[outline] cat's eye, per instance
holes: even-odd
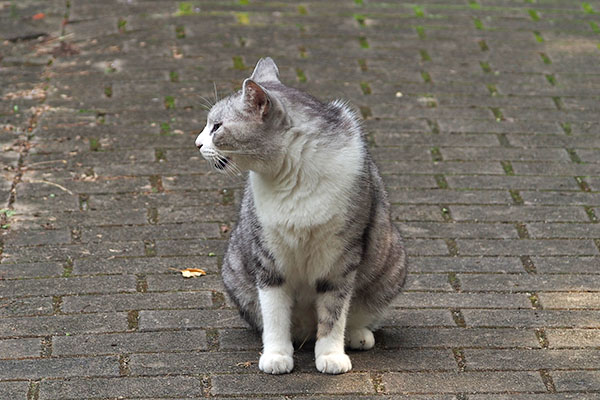
[[[217,131],[221,126],[223,124],[219,123],[215,123],[212,128],[211,133],[213,133]]]

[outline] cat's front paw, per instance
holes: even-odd
[[[339,374],[347,372],[351,370],[352,366],[350,359],[346,354],[342,353],[330,353],[332,354],[321,355],[316,358],[316,367],[319,371],[323,373],[334,374]]]
[[[270,352],[262,354],[259,361],[259,369],[265,373],[274,374],[282,374],[291,372],[293,368],[293,360],[292,356],[287,355],[279,353]]]

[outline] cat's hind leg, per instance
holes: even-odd
[[[348,319],[346,331],[346,346],[354,350],[369,350],[373,348],[375,344],[375,340],[372,327],[376,326],[379,319],[378,314],[359,305],[352,304],[348,315]]]
[[[347,333],[347,345],[350,349],[357,350],[368,350],[374,347],[375,341],[373,333],[370,329],[365,327],[359,328],[349,329]]]

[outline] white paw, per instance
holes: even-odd
[[[282,374],[291,372],[293,368],[293,360],[292,356],[282,354],[278,353],[266,353],[261,355],[259,362],[259,369],[265,373],[274,374]]]
[[[350,359],[346,354],[342,353],[333,353],[331,354],[323,355],[316,357],[316,367],[319,371],[323,373],[334,374],[339,374],[344,373],[350,371],[352,367]]]
[[[360,350],[368,350],[374,347],[375,341],[373,333],[369,329],[365,328],[361,328],[349,331],[348,338],[348,345],[351,349]]]

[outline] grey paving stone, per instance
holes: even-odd
[[[149,275],[146,279],[149,292],[159,291],[183,291],[206,290],[214,290],[222,292],[226,292],[220,277],[216,275],[208,275],[195,278],[186,279],[179,274],[171,274],[169,275]]]
[[[110,397],[126,396],[136,398],[143,396],[167,396],[176,395],[184,398],[201,397],[203,392],[203,385],[200,378],[183,376],[172,376],[168,377],[131,377],[109,378],[75,378],[68,380],[61,380],[45,381],[40,384],[39,396],[40,400],[75,400],[87,398]]]
[[[410,272],[435,272],[439,273],[444,272],[482,272],[501,273],[520,272],[524,271],[520,258],[516,257],[507,257],[501,256],[485,257],[481,256],[469,257],[416,257],[414,256],[409,259]]]
[[[0,382],[0,396],[7,399],[16,399],[21,398],[26,399],[29,388],[29,382],[19,381],[17,382]]]
[[[531,224],[527,224],[527,229],[531,237],[536,238],[595,238],[600,237],[600,225],[592,223],[580,224],[550,224],[533,223]]]
[[[81,241],[85,243],[92,242],[100,242],[104,241],[108,238],[112,241],[146,240],[169,239],[192,239],[201,240],[211,238],[221,238],[219,226],[216,224],[201,224],[165,224],[150,226],[139,226],[109,227],[99,228],[95,227],[85,228],[81,230]]]
[[[510,239],[519,237],[517,231],[513,226],[507,224],[463,223],[438,223],[416,222],[398,224],[404,238],[502,238]]]
[[[444,393],[475,392],[485,387],[486,392],[505,392],[509,390],[518,391],[545,391],[545,387],[538,372],[475,372],[453,373],[422,373],[386,373],[383,377],[383,382],[388,392],[395,393]]]
[[[596,292],[561,293],[549,292],[542,292],[538,296],[542,305],[545,309],[600,309],[600,295]]]
[[[215,395],[225,395],[242,394],[251,395],[264,394],[268,395],[283,394],[305,394],[317,391],[324,394],[348,394],[373,393],[374,391],[368,374],[362,373],[350,373],[333,377],[313,373],[308,376],[304,374],[291,374],[278,376],[264,375],[233,374],[223,375],[215,375],[211,377],[212,386],[211,393]]]
[[[526,295],[522,294],[492,293],[433,293],[429,292],[403,292],[392,303],[393,307],[406,308],[461,308],[485,308],[514,309],[531,308],[531,303]],[[587,308],[582,306],[576,308]]]
[[[547,329],[546,332],[550,348],[575,348],[594,347],[598,347],[600,342],[600,329]]]
[[[21,263],[26,263],[50,261],[67,261],[68,258],[85,257],[92,256],[92,252],[90,246],[79,244],[55,245],[50,245],[42,247],[37,246],[33,247],[23,247],[12,244],[4,247],[3,255],[8,262]],[[144,243],[140,241],[138,242],[104,242],[93,247],[93,256],[100,258],[107,258],[119,255],[122,256],[142,256],[145,254],[144,249]]]
[[[523,273],[521,274],[459,274],[458,278],[461,284],[462,289],[466,291],[505,291],[516,292],[559,291],[563,292],[580,291],[596,291],[600,282],[600,276],[561,274],[538,274],[536,275]]]
[[[39,357],[41,349],[41,340],[38,338],[23,338],[19,339],[12,339],[0,340],[0,359],[13,359],[29,357]]]
[[[163,274],[169,272],[175,272],[171,268],[178,270],[191,267],[203,269],[207,272],[217,272],[217,258],[206,256],[184,256],[174,257],[150,257],[130,258],[118,257],[106,259],[93,259],[87,258],[74,260],[73,271],[73,275],[121,274]]]
[[[526,190],[579,190],[579,187],[574,179],[569,177],[541,177],[519,176],[449,176],[445,178],[452,189],[503,189]]]
[[[21,246],[23,246],[54,244],[71,243],[71,232],[67,229],[62,229],[58,230],[34,230],[12,231],[7,234],[4,238],[5,243],[14,244]]]
[[[91,355],[135,353],[189,351],[206,350],[207,346],[205,330],[191,330],[186,331],[139,332],[98,334],[91,335],[85,334],[66,336],[56,336],[52,338],[53,355],[58,356]]]
[[[452,291],[454,290],[449,282],[447,274],[415,274],[409,273],[407,276],[404,288],[405,291]]]
[[[412,256],[417,255],[423,256],[424,255],[444,255],[448,254],[448,249],[446,244],[443,240],[435,239],[405,239],[405,247],[408,254]]]
[[[528,255],[545,254],[550,256],[561,255],[598,255],[598,249],[592,240],[532,240],[528,239],[514,240],[481,240],[459,239],[457,241],[459,254],[464,255],[500,255],[511,256]]]
[[[5,298],[0,301],[0,317],[24,316],[43,315],[49,315],[53,313],[53,299],[50,297],[31,297],[27,298]]]
[[[508,191],[463,191],[440,189],[432,190],[411,190],[410,193],[406,191],[395,191],[390,193],[390,201],[394,203],[415,204],[510,204],[513,202]]]
[[[598,394],[578,392],[579,393],[566,393],[552,393],[536,394],[532,393],[522,394],[480,394],[470,395],[470,399],[477,400],[513,400],[511,399],[520,400],[556,400],[563,399],[568,400],[572,399],[591,400],[596,400],[600,397]]]
[[[590,220],[582,207],[561,207],[531,206],[502,206],[498,205],[478,206],[471,206],[455,205],[451,207],[452,217],[458,221],[493,222],[527,222],[531,221],[552,222],[587,222]]]
[[[456,326],[450,312],[446,310],[422,309],[407,309],[403,310],[397,309],[387,311],[386,318],[382,321],[381,326],[386,327],[396,326],[407,327],[414,327],[437,326],[449,327]]]
[[[523,200],[526,205],[536,205],[547,206],[551,205],[558,206],[584,206],[588,205],[591,206],[600,205],[600,194],[596,193],[582,192],[566,192],[522,191],[520,193]]]
[[[516,350],[509,349],[499,350],[464,349],[464,354],[466,361],[466,370],[538,370],[543,369],[554,370],[589,369],[595,369],[598,364],[600,356],[600,352],[589,349],[583,350],[552,350],[544,349],[528,350],[524,349]]]
[[[64,271],[64,266],[58,262],[43,262],[41,263],[4,263],[0,264],[0,276],[6,279],[18,278],[57,277],[62,275]]]
[[[108,292],[106,293],[127,292],[135,292],[136,288],[136,277],[132,275],[86,277],[53,278],[41,279],[15,280],[8,280],[0,281],[0,297],[17,296],[24,296],[33,294],[40,295],[57,295],[95,293]]]
[[[246,325],[239,316],[237,311],[233,310],[168,310],[159,310],[155,311],[139,311],[139,330],[144,331],[163,329],[220,328],[231,328],[246,327]]]
[[[88,295],[66,296],[62,298],[61,310],[66,313],[85,312],[104,312],[138,310],[167,309],[191,309],[212,307],[212,296],[211,292],[178,292],[174,293],[142,293],[95,295]]]
[[[567,311],[549,310],[484,310],[466,309],[462,310],[467,326],[478,327],[507,327],[530,328],[596,328],[600,327],[598,320],[600,313],[599,311],[585,310],[571,310]]]
[[[444,348],[467,348],[472,347],[481,348],[504,348],[508,347],[519,348],[538,348],[539,344],[533,330],[509,328],[461,328],[457,327],[449,328],[409,328],[385,328],[377,332],[376,341],[382,341],[385,348],[419,348],[423,347]]]
[[[543,273],[562,273],[566,272],[571,273],[586,273],[595,274],[600,273],[600,257],[571,257],[567,256],[565,257],[532,257],[532,258],[537,270]]]
[[[118,357],[112,356],[111,357],[61,358],[36,359],[20,360],[0,360],[0,379],[32,379],[85,376],[119,376],[119,362]]]
[[[38,336],[51,335],[60,335],[80,333],[92,333],[118,331],[125,331],[127,328],[127,317],[126,313],[117,313],[105,314],[43,316],[31,317],[5,318],[0,326],[0,337]]]
[[[596,370],[594,371],[557,371],[552,373],[554,383],[558,392],[569,391],[598,391],[600,388],[600,371]]]

